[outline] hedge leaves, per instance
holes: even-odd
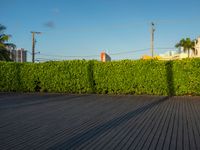
[[[17,91],[26,92],[51,92],[74,93],[88,93],[111,94],[138,94],[161,95],[200,95],[200,59],[185,59],[183,60],[170,61],[148,60],[141,60],[133,61],[131,60],[115,61],[105,63],[96,61],[77,60],[57,62],[35,63],[36,64],[28,63],[0,62],[0,91],[3,92]]]

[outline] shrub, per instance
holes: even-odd
[[[22,63],[4,62],[0,62],[0,91],[5,92],[15,91],[30,92],[51,92],[74,93],[88,93],[111,94],[139,94],[162,95],[200,95],[200,80],[199,76],[200,72],[200,59],[186,59],[182,60],[170,61],[148,60],[140,60],[134,61],[130,60],[114,61],[105,63],[96,61],[76,60],[57,62],[33,63]]]
[[[94,77],[96,88],[96,92],[99,93],[104,93],[125,94],[162,94],[167,94],[166,82],[166,80],[165,62],[159,61],[144,61],[140,60],[138,61],[125,60],[121,61],[117,61],[105,63],[96,62],[95,65]]]

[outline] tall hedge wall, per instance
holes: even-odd
[[[36,91],[49,92],[56,92],[79,93],[91,93],[93,92],[91,88],[89,77],[88,64],[90,64],[86,61],[64,61],[63,62],[59,62],[37,63],[34,64],[30,63],[16,63],[0,62],[0,91],[17,91],[32,92]]]
[[[15,91],[30,92],[53,92],[76,93],[124,94],[136,94],[171,95],[200,95],[200,59],[185,59],[183,60],[170,61],[146,60],[140,60],[134,61],[128,60],[107,62],[105,63],[94,61],[78,60],[57,62],[35,63],[36,64],[28,63],[22,63],[0,62],[0,91],[3,92]]]

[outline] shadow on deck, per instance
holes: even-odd
[[[111,129],[113,129],[119,126],[142,113],[143,113],[148,110],[170,99],[170,97],[166,96],[168,97],[164,97],[158,100],[141,107],[133,111],[126,113],[126,114],[113,119],[103,124],[97,126],[93,128],[78,134],[72,137],[64,142],[56,144],[48,149],[73,149],[90,140],[98,137],[107,131]]]

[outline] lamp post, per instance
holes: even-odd
[[[154,35],[155,29],[153,21],[151,24],[151,52],[153,58],[154,56]]]
[[[31,31],[32,35],[32,63],[36,62],[35,61],[35,42],[36,42],[35,38],[35,34],[41,34],[43,32],[39,32]]]

